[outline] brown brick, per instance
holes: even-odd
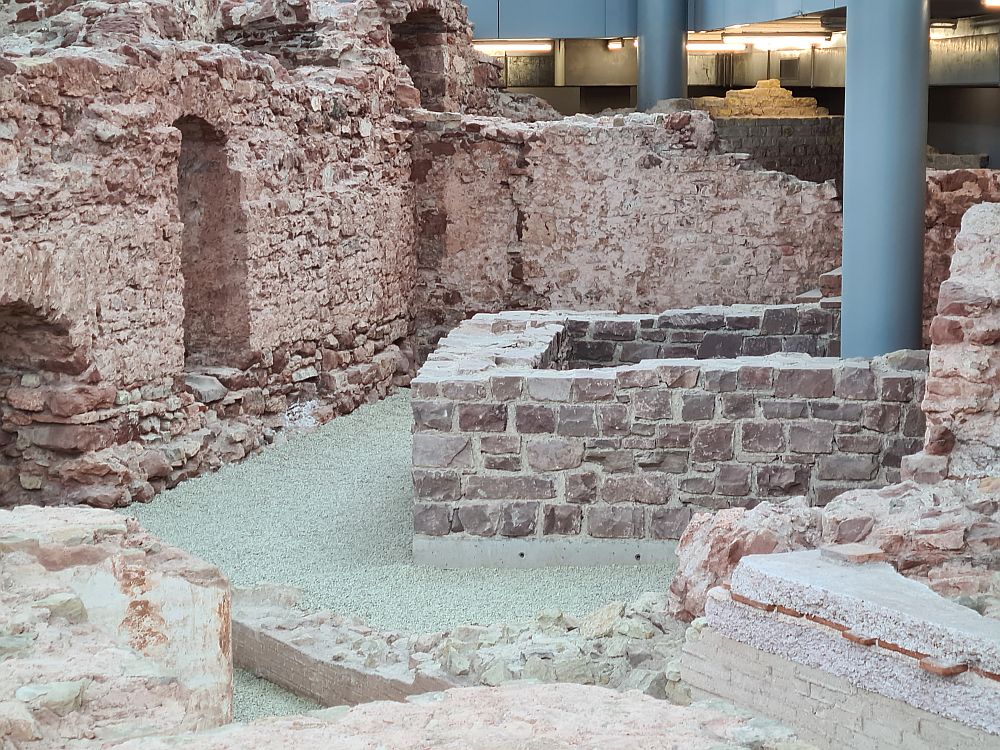
[[[481,453],[498,455],[503,454],[519,454],[521,446],[521,438],[517,435],[485,435],[480,438]]]
[[[693,388],[697,386],[698,381],[701,371],[699,367],[691,365],[666,365],[657,367],[657,372],[660,380],[667,388]]]
[[[713,419],[715,415],[715,408],[716,404],[715,395],[710,393],[693,393],[684,395],[682,401],[682,419],[685,421],[704,421]]]
[[[418,504],[414,506],[413,517],[414,533],[418,535],[431,536],[445,536],[450,533],[452,521],[452,508],[442,505],[430,505]]]
[[[507,413],[506,406],[499,404],[461,404],[458,411],[459,429],[468,432],[505,432],[507,425]]]
[[[581,534],[583,513],[581,508],[577,506],[557,505],[548,505],[544,507],[543,522],[543,534],[548,535],[559,535],[568,536]]]
[[[683,492],[695,494],[708,494],[714,492],[715,484],[715,478],[711,475],[694,475],[681,479],[679,489]]]
[[[761,333],[765,335],[786,335],[795,333],[798,326],[798,311],[796,306],[776,306],[765,309],[761,326]]]
[[[469,476],[465,492],[465,497],[472,500],[495,499],[517,500],[550,499],[556,495],[553,480],[539,477],[521,476]]]
[[[834,395],[834,378],[832,369],[783,369],[778,371],[775,386],[775,395],[780,398],[796,397],[811,398],[827,398]]]
[[[413,478],[416,497],[420,500],[453,502],[461,499],[461,475],[456,472],[413,469]]]
[[[423,401],[413,400],[412,405],[415,429],[419,431],[448,431],[452,429],[455,407],[454,402],[446,401]]]
[[[569,376],[549,377],[534,376],[526,378],[527,391],[531,399],[539,401],[569,402],[571,396],[572,380]]]
[[[873,480],[878,470],[878,465],[876,457],[869,455],[856,455],[843,454],[827,456],[820,460],[818,473],[819,479],[826,480],[868,481]]]
[[[451,381],[440,384],[440,389],[442,394],[445,398],[460,401],[471,401],[484,400],[489,397],[488,386],[486,383],[478,381]]]
[[[722,413],[725,418],[734,420],[753,419],[756,415],[756,398],[753,394],[741,393],[730,393],[721,395]]]
[[[597,320],[594,324],[594,329],[593,338],[596,340],[619,341],[631,341],[636,339],[638,332],[638,326],[637,322],[620,320],[608,321]]]
[[[499,376],[491,378],[491,387],[494,399],[501,402],[506,402],[513,401],[521,397],[524,387],[524,378],[517,376]]]
[[[810,403],[810,410],[813,417],[817,419],[835,421],[860,422],[863,412],[861,403],[848,403],[833,401],[815,401]]]
[[[756,469],[756,482],[759,493],[769,497],[797,495],[805,493],[808,488],[809,478],[809,467],[796,464],[769,464],[761,466]]]
[[[610,400],[614,396],[616,388],[616,379],[612,377],[581,377],[574,378],[571,390],[571,400],[578,402],[589,402]]]
[[[629,538],[634,539],[643,537],[643,510],[639,508],[616,506],[593,506],[588,513],[588,532],[590,536],[597,538]]]
[[[812,454],[832,453],[835,430],[832,423],[820,421],[796,421],[789,426],[788,439],[788,445],[790,450],[795,453]]]
[[[688,469],[689,455],[687,451],[671,451],[656,450],[637,452],[635,456],[637,466],[646,471],[661,471],[666,473],[677,474],[685,473]]]
[[[413,436],[413,466],[433,468],[468,468],[472,466],[472,452],[470,439],[462,436],[442,435],[427,433],[418,433]]]
[[[755,453],[776,453],[784,451],[785,447],[784,426],[779,422],[749,422],[742,425],[742,447],[744,451]]]
[[[656,505],[664,505],[672,498],[672,486],[669,476],[665,474],[646,473],[641,475],[614,476],[606,478],[603,484],[601,495],[603,501],[610,504],[633,503]]]
[[[598,480],[597,474],[590,472],[586,472],[571,475],[566,477],[566,500],[571,503],[580,504],[591,504],[597,500]]]
[[[693,514],[690,508],[654,508],[651,515],[650,535],[653,539],[670,540],[680,539],[690,522]]]
[[[719,473],[715,485],[715,492],[720,495],[734,497],[740,497],[748,495],[751,489],[751,470],[749,466],[738,464],[724,464],[719,467]]]
[[[606,473],[617,473],[634,470],[634,453],[630,450],[613,450],[593,449],[587,451],[585,455],[585,460],[589,463],[595,464],[601,467]]]
[[[533,469],[544,472],[565,470],[579,467],[583,461],[584,448],[581,442],[555,439],[531,441],[526,448],[526,456],[528,463]]]
[[[623,404],[601,404],[596,407],[600,431],[603,436],[610,436],[628,434],[631,426],[627,407]]]
[[[633,369],[618,370],[617,377],[618,386],[622,388],[647,388],[654,387],[659,384],[659,379],[656,370],[648,368],[637,368]]]
[[[881,377],[879,387],[880,398],[884,401],[891,402],[905,402],[909,401],[913,398],[914,390],[914,380],[912,376],[901,374],[886,374]]]
[[[772,367],[758,366],[745,366],[740,368],[738,378],[738,385],[741,390],[768,391],[773,390],[773,377],[774,371]]]
[[[519,472],[522,468],[522,462],[520,456],[512,455],[484,455],[482,461],[484,469],[511,472]]]
[[[866,405],[863,410],[862,425],[868,429],[883,433],[893,432],[898,428],[902,411],[900,406],[896,404],[879,404]]]
[[[733,442],[735,427],[731,424],[702,426],[696,430],[692,444],[691,460],[696,461],[727,461],[733,458]]]
[[[692,425],[686,424],[669,424],[657,426],[656,436],[657,434],[656,447],[661,448],[671,448],[678,449],[690,447],[693,433],[693,429]]]
[[[633,395],[633,401],[635,416],[638,419],[666,420],[672,418],[672,398],[669,392],[662,389],[652,389],[638,392]]]
[[[460,530],[475,536],[492,537],[496,535],[500,521],[500,508],[492,505],[468,505],[457,508],[453,522],[453,531]]]
[[[716,367],[706,364],[702,369],[702,374],[699,381],[701,388],[707,391],[715,393],[724,393],[733,392],[738,389],[738,370],[733,369]]]
[[[763,418],[768,419],[798,419],[806,417],[808,410],[808,405],[806,401],[768,400],[764,400],[761,403]]]
[[[533,535],[536,529],[538,513],[540,504],[532,502],[527,503],[509,503],[504,505],[501,510],[499,532],[500,536],[510,538],[520,538]]]
[[[730,332],[710,332],[703,338],[698,354],[699,359],[729,359],[739,357],[742,351],[744,336],[738,333]]]
[[[517,405],[515,409],[515,423],[517,431],[524,434],[554,434],[556,430],[556,412],[552,407],[533,405]]]
[[[563,406],[559,408],[557,432],[559,435],[573,437],[593,437],[599,434],[597,425],[595,408],[591,406]]]
[[[867,367],[844,366],[836,372],[836,387],[835,392],[838,397],[853,400],[874,400],[877,396],[875,374]]]

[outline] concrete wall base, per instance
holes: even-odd
[[[414,562],[419,565],[448,569],[487,567],[509,568],[588,567],[612,565],[642,565],[659,564],[676,561],[676,541],[623,540],[619,539],[607,540],[587,538],[545,539],[472,539],[415,537],[413,543]]]
[[[796,728],[801,738],[824,750],[862,749],[869,750],[1000,750],[1000,738],[881,695],[858,688],[843,678],[772,655],[705,629],[698,638],[690,640],[683,646],[681,678],[690,686],[693,699],[722,698]]]

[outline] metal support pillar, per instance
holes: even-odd
[[[663,99],[687,97],[687,62],[688,0],[638,0],[637,11],[637,22],[639,38],[638,63],[639,76],[638,87],[638,109],[643,110],[648,109]]]
[[[844,196],[842,350],[844,357],[871,357],[906,348],[921,348],[924,222],[926,194],[926,165],[929,41],[929,0],[862,0],[849,3],[848,18]]]

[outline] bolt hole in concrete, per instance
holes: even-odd
[[[379,629],[427,632],[464,624],[518,623],[531,620],[542,610],[556,608],[581,616],[613,601],[632,601],[645,591],[666,591],[674,571],[673,564],[627,567],[525,569],[478,569],[451,571],[415,566],[411,558],[412,521],[411,438],[412,416],[408,390],[309,432],[299,433],[240,464],[227,466],[217,473],[193,479],[157,497],[149,506],[135,506],[135,514],[148,531],[219,566],[235,585],[244,586],[267,582],[301,587],[307,607],[360,616]],[[241,719],[301,711],[298,700],[246,674],[237,679],[236,709]]]

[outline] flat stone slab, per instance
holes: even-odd
[[[122,744],[119,750],[244,750],[251,747],[272,750],[466,750],[473,747],[494,750],[522,750],[526,748],[615,750],[674,747],[689,750],[772,748],[807,750],[812,746],[797,742],[793,733],[775,722],[757,718],[726,705],[710,703],[681,707],[634,693],[621,694],[603,688],[565,685],[491,689],[471,688],[430,695],[407,703],[371,703],[351,709],[332,709],[307,716],[262,721],[247,725],[235,725],[216,731],[155,740],[148,739]]]
[[[732,594],[764,605],[780,606],[799,613],[833,623],[846,630],[895,645],[905,650],[947,662],[967,663],[991,674],[1000,675],[1000,621],[983,617],[973,610],[941,597],[924,585],[900,575],[887,563],[852,565],[830,559],[819,550],[744,557],[732,575]]]

